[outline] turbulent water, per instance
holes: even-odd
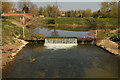
[[[44,46],[48,49],[55,49],[53,50],[60,49],[66,49],[70,48],[74,46],[77,46],[77,38],[46,38],[45,41]]]
[[[3,77],[6,78],[114,78],[118,77],[118,59],[116,56],[112,55],[106,51],[93,45],[83,45],[81,44],[77,46],[65,49],[55,49],[57,50],[51,49],[46,49],[48,48],[44,47],[44,44],[36,43],[32,43],[27,45],[26,46],[26,47],[20,51],[18,55],[16,56],[15,60],[5,67],[4,71],[3,72]],[[33,59],[36,61],[31,62],[31,59]]]

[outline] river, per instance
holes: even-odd
[[[78,44],[78,46],[70,47],[72,48],[56,49],[47,49],[44,45],[44,43],[29,43],[23,48],[15,58],[15,60],[7,65],[6,66],[3,71],[3,77],[6,78],[118,78],[118,60],[117,56],[113,55],[106,51],[94,45],[89,44],[83,45],[85,44]],[[72,32],[75,34],[81,34],[77,36],[79,36],[84,35],[82,36],[87,36],[89,35],[85,33],[87,32]],[[33,63],[32,61],[31,63],[31,59],[34,59]],[[58,33],[60,36],[60,33],[58,29]],[[38,31],[39,33],[39,29],[37,29]],[[66,32],[68,31],[64,31],[62,32]],[[65,33],[61,34],[64,35],[64,34]]]

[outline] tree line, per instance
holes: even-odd
[[[81,10],[72,10],[66,11],[65,16],[68,17],[95,17],[93,18],[97,17],[108,18],[106,17],[113,18],[117,18],[118,16],[118,9],[119,9],[117,1],[115,3],[115,1],[113,2],[101,2],[101,8],[99,10],[92,12],[91,9]],[[36,5],[29,1],[25,2],[19,2],[17,3],[17,7],[21,10],[25,11],[25,13],[28,13],[34,16],[44,15],[46,17],[55,17],[55,15],[60,16],[60,11],[57,5],[48,5],[45,7],[39,7],[38,9],[37,5]],[[15,8],[15,3],[11,2],[2,2],[2,12],[8,13],[11,9]],[[21,1],[23,0],[19,0]]]
[[[101,8],[99,10],[92,12],[91,9],[81,10],[77,10],[79,11],[75,10],[67,11],[66,13],[66,17],[95,17],[93,18],[97,17],[108,18],[106,17],[111,18],[117,18],[118,16],[118,10],[120,10],[119,8],[120,8],[117,2],[118,1],[114,2],[116,1],[112,2],[102,2],[101,4]]]

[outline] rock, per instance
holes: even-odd
[[[101,47],[114,54],[116,55],[120,54],[118,52],[118,44],[112,41],[107,39],[104,39],[100,41],[101,42],[96,43],[96,45]]]
[[[9,59],[14,59],[16,57],[12,57]]]
[[[30,60],[31,63],[35,61],[34,57],[33,59],[32,57]]]
[[[12,53],[11,55],[12,57],[16,55],[16,53]]]

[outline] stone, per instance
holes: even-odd
[[[11,55],[12,57],[16,55],[16,53],[12,53]]]

